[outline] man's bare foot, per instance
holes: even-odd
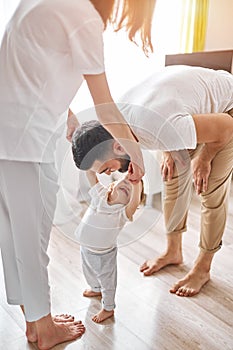
[[[182,254],[180,253],[175,255],[170,253],[166,253],[157,258],[145,261],[141,266],[139,271],[144,273],[144,276],[149,276],[156,272],[157,272],[166,266],[171,265],[177,265],[182,263],[183,261]]]
[[[101,292],[95,292],[91,290],[86,289],[83,293],[83,296],[86,297],[95,297],[102,296]]]
[[[104,309],[101,310],[101,311],[92,317],[92,320],[97,323],[100,323],[109,318],[113,316],[114,314],[114,310],[108,311]]]
[[[85,331],[85,328],[81,321],[73,322],[60,323],[50,322],[45,322],[42,326],[38,324],[41,320],[37,322],[38,342],[38,346],[39,350],[48,350],[52,348],[56,345],[64,342],[71,341],[75,340],[83,335]]]
[[[208,272],[203,272],[197,271],[193,269],[182,279],[177,282],[170,290],[171,293],[174,293],[179,296],[190,297],[195,295],[199,293],[202,287],[209,281],[210,277],[210,273]]]

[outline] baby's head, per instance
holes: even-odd
[[[127,175],[124,178],[117,181],[112,182],[109,186],[109,190],[108,201],[111,204],[121,204],[126,205],[129,203],[134,185],[129,181]],[[141,196],[140,197],[140,201],[138,205],[144,200],[144,189],[143,182],[141,179],[140,185],[139,183]]]

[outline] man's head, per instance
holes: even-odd
[[[129,156],[125,152],[121,145],[116,141],[112,137],[110,133],[96,120],[92,120],[84,123],[78,128],[76,130],[73,136],[72,141],[72,146],[73,158],[76,165],[79,169],[84,170],[92,169],[94,171],[98,173],[104,173],[109,174],[114,171],[118,170],[124,172],[128,170],[128,166],[130,161]]]

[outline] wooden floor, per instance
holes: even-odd
[[[135,227],[129,225],[121,239],[118,258],[118,286],[117,291],[115,317],[100,325],[91,322],[91,317],[100,307],[100,300],[82,297],[82,292],[86,286],[81,270],[79,256],[79,245],[64,235],[66,228],[53,229],[49,251],[51,259],[49,270],[50,276],[53,313],[70,313],[83,321],[86,327],[86,332],[84,336],[75,342],[57,346],[56,350],[68,349],[101,350],[109,349],[120,350],[218,350],[222,349],[227,350],[233,349],[233,211],[233,186],[231,187],[230,210],[222,249],[217,253],[213,262],[211,281],[205,286],[200,294],[191,298],[182,298],[169,293],[169,287],[177,280],[189,271],[198,252],[199,207],[199,198],[194,195],[189,216],[189,230],[184,236],[184,263],[178,267],[169,266],[152,277],[143,277],[139,270],[139,266],[145,259],[158,255],[165,247],[163,220],[160,210],[145,208],[138,214]],[[28,344],[24,335],[24,323],[23,318],[18,307],[9,306],[6,302],[2,270],[0,270],[0,350],[16,350],[37,349],[36,345]]]

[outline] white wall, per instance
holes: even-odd
[[[233,49],[233,0],[209,0],[209,14],[207,28],[207,32],[205,48],[207,51],[223,49]]]
[[[19,0],[0,0],[0,41],[1,43],[1,39],[4,32],[5,27],[7,23],[11,17],[17,6],[18,6]]]

